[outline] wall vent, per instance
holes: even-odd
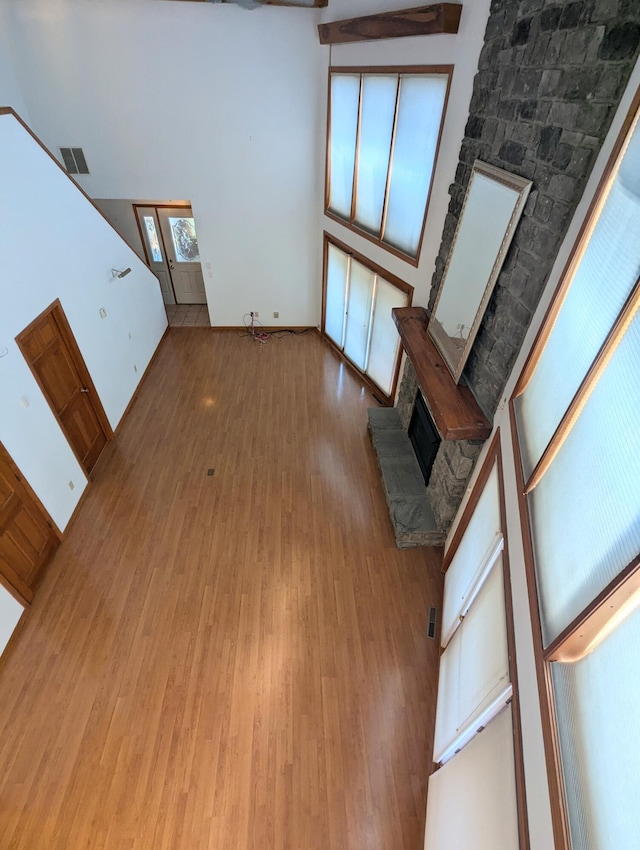
[[[90,174],[87,164],[82,148],[60,147],[60,151],[66,169],[69,174]]]
[[[429,608],[429,616],[427,633],[429,638],[434,639],[436,634],[436,629],[437,609],[434,605]]]

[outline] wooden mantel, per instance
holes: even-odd
[[[402,341],[403,346],[416,371],[418,382],[433,420],[443,440],[486,440],[492,431],[491,425],[482,412],[468,387],[456,385],[442,358],[427,332],[428,318],[425,309],[421,307],[393,308],[392,315]]]

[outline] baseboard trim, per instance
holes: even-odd
[[[170,326],[167,326],[152,356],[149,361],[141,378],[114,431],[114,440],[120,432],[126,418],[130,412],[148,375],[151,368],[156,359],[161,346],[170,330]]]

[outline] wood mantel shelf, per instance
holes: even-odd
[[[427,332],[428,318],[425,309],[421,307],[393,308],[392,315],[406,352],[413,365],[429,411],[443,440],[486,440],[491,434],[491,425],[482,412],[468,387],[456,385],[444,361]]]
[[[436,3],[430,5],[337,21],[318,25],[320,44],[334,44],[420,35],[443,34],[457,34],[463,5],[458,3]]]

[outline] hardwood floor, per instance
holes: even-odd
[[[426,793],[435,711],[437,644],[426,636],[428,605],[441,605],[439,559],[432,549],[396,551],[366,425],[366,408],[376,402],[315,334],[274,339],[264,346],[233,334],[198,328],[170,329],[136,403],[115,440],[106,447],[80,514],[49,567],[32,605],[0,664],[0,847],[15,850],[327,850],[418,850],[422,848]]]

